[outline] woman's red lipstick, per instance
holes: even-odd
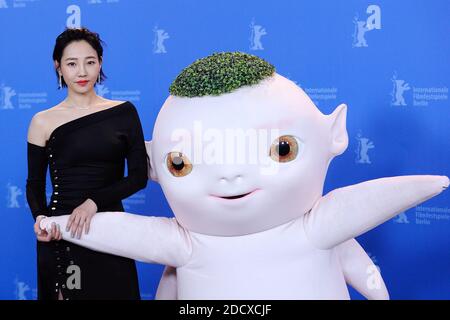
[[[75,82],[79,85],[84,86],[90,81],[86,80],[82,80]]]

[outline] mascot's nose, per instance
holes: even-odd
[[[241,175],[237,175],[235,176],[228,176],[224,177],[224,176],[220,178],[220,182],[223,183],[240,183],[242,181],[242,177]]]
[[[226,183],[231,183],[233,184],[242,182],[244,176],[242,172],[237,170],[232,170],[234,169],[229,170],[223,169],[218,175],[219,181],[221,184]]]

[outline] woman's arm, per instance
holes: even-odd
[[[112,185],[92,191],[86,194],[84,198],[93,200],[99,209],[106,206],[109,204],[125,199],[138,191],[146,187],[148,179],[147,170],[147,156],[143,134],[140,120],[137,111],[133,105],[130,116],[123,119],[123,121],[126,121],[129,128],[127,138],[127,157],[128,176],[123,178]]]
[[[38,215],[48,215],[46,195],[46,176],[48,164],[48,160],[45,149],[45,129],[44,122],[41,115],[38,112],[31,121],[28,132],[27,145],[27,160],[28,166],[27,170],[26,191],[26,198],[34,219],[36,219]]]

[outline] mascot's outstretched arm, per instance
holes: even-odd
[[[40,225],[41,229],[50,231],[53,222],[60,226],[63,239],[76,244],[93,250],[129,258],[142,262],[162,264],[176,267],[181,266],[187,263],[192,252],[191,241],[188,233],[178,223],[175,219],[160,217],[151,217],[120,212],[99,212],[92,218],[91,222],[90,233],[82,235],[81,239],[72,238],[70,231],[65,231],[69,215],[54,217],[47,217],[40,221]]]
[[[330,249],[337,245],[366,232],[396,215],[429,199],[439,194],[449,186],[449,179],[445,176],[419,175],[415,176],[405,176],[391,177],[372,180],[334,190],[318,200],[310,212],[305,215],[305,229],[311,242],[320,249]]]
[[[389,295],[382,277],[378,268],[364,250],[355,239],[351,239],[336,247],[336,248],[342,268],[346,283],[350,285],[367,299],[372,300],[385,300],[389,299]]]

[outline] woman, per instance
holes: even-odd
[[[81,237],[83,232],[88,233],[92,216],[99,211],[123,211],[121,200],[146,187],[147,181],[147,158],[141,124],[135,107],[129,102],[107,100],[95,94],[94,86],[105,79],[102,69],[103,49],[99,35],[84,28],[78,29],[67,29],[57,37],[53,54],[54,64],[60,88],[67,87],[67,96],[60,104],[36,114],[30,123],[28,135],[28,164],[27,199],[34,218],[43,215],[51,216],[71,214],[67,227],[74,236]],[[136,267],[133,260],[92,251],[64,241],[50,241],[61,239],[60,231],[55,228],[49,233],[42,231],[36,223],[34,229],[37,236],[38,278],[38,299],[140,299]],[[48,206],[46,202],[45,184],[47,167],[49,168],[53,192]],[[127,162],[128,176],[124,177],[125,158]]]

